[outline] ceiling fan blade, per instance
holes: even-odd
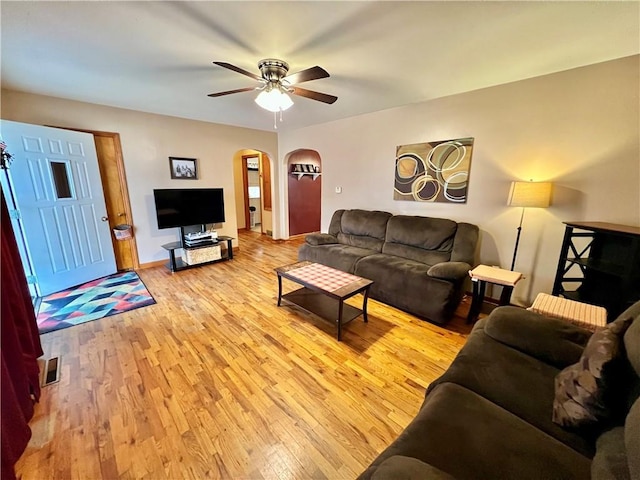
[[[256,80],[262,80],[262,77],[231,64],[224,62],[212,62],[217,65],[231,70],[236,72],[247,76]]]
[[[282,79],[292,85],[309,81],[324,78],[330,77],[329,73],[319,66],[315,66],[290,75]]]
[[[239,89],[238,89],[209,94],[206,96],[213,97],[218,97],[226,95],[238,93],[255,90],[255,87],[247,87]]]
[[[329,104],[333,104],[338,98],[338,97],[331,95],[314,91],[309,90],[298,87],[291,87],[291,93],[325,103]]]

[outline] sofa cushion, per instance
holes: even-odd
[[[419,459],[457,478],[478,479],[588,479],[590,474],[590,460],[511,413],[470,390],[452,383],[443,383],[429,393],[419,413],[393,444],[387,448],[360,478],[368,479],[383,461],[394,455],[403,455]]]
[[[350,273],[354,273],[356,263],[362,258],[372,254],[371,250],[361,248],[342,244],[332,244],[313,246],[306,243],[301,245],[298,251],[298,260],[302,261],[304,260],[318,263]]]
[[[442,279],[454,281],[459,281],[467,277],[471,265],[465,262],[455,262],[451,261],[449,262],[444,262],[433,265],[427,272],[429,276]]]
[[[384,461],[376,470],[370,480],[453,480],[455,478],[438,469],[415,458],[398,455],[395,455]]]
[[[640,396],[640,300],[622,313],[618,318],[624,318],[628,317],[633,318],[633,322],[626,331],[623,339],[624,349],[627,360],[627,371],[626,390],[620,394],[625,397],[625,402],[628,410]],[[637,428],[640,430],[640,423]],[[640,480],[640,474],[637,478]]]
[[[328,231],[328,234],[332,235],[337,237],[341,230],[341,226],[342,216],[346,210],[340,209],[334,212],[331,219]]]
[[[516,307],[504,306],[495,309],[490,316],[486,318],[484,329],[485,333],[496,340],[558,368],[563,368],[578,361],[592,332],[562,320],[545,317],[539,314]]]
[[[451,281],[430,277],[427,273],[429,266],[422,263],[396,256],[381,254],[374,254],[358,260],[354,274],[375,281],[370,290],[370,297],[391,304],[401,309],[409,311],[416,315],[424,317],[435,323],[444,323],[449,320],[458,303],[453,300],[456,290]]]
[[[455,261],[469,263],[471,266],[475,264],[476,249],[478,245],[479,231],[479,227],[476,225],[463,222],[458,223],[450,260]]]
[[[554,395],[554,378],[560,370],[529,355],[495,340],[484,332],[488,317],[476,323],[466,343],[445,373],[428,387],[428,393],[443,382],[451,382],[464,386],[521,418],[525,421],[584,455],[593,456],[595,436],[582,435],[567,430],[552,422],[552,410]]]
[[[334,236],[329,234],[319,233],[308,234],[305,238],[305,242],[309,244],[315,246],[319,245],[338,244],[338,239]]]
[[[632,325],[627,330],[624,335],[624,344],[628,360],[638,376],[640,376],[640,300],[626,310],[618,317],[619,319],[630,318],[634,320]]]
[[[624,438],[624,427],[616,427],[604,433],[597,439],[596,446],[596,453],[592,461],[591,470],[591,476],[593,480],[623,480],[630,479],[630,476]]]
[[[555,379],[555,397],[553,405],[553,421],[564,427],[571,428],[593,428],[610,419],[615,412],[614,398],[611,390],[617,381],[623,379],[623,354],[622,349],[623,335],[632,321],[631,317],[619,319],[596,331],[589,340],[579,361],[561,371]]]
[[[458,223],[447,219],[397,215],[388,220],[385,242],[382,252],[386,254],[399,256],[423,263],[431,266],[441,262],[445,262],[450,260]]]
[[[344,244],[369,249],[380,252],[384,241],[387,228],[387,223],[392,214],[386,212],[376,211],[355,210],[346,210],[341,214],[340,231],[337,235],[338,240]]]

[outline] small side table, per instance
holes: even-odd
[[[607,322],[607,312],[605,308],[576,301],[539,292],[533,304],[528,310],[539,313],[546,316],[556,318],[567,321],[586,329],[594,331],[596,328],[605,326]]]
[[[503,286],[499,305],[508,305],[515,285],[523,276],[522,273],[484,265],[479,265],[469,272],[473,286],[473,294],[471,304],[467,318],[467,322],[471,323],[476,321],[479,315],[484,298],[487,283]]]

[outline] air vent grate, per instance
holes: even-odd
[[[45,361],[45,365],[43,371],[43,376],[42,387],[50,385],[59,381],[60,368],[60,361],[59,357],[53,357]]]

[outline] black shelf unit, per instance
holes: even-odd
[[[181,241],[177,241],[162,245],[162,248],[169,251],[169,261],[166,265],[167,268],[173,272],[181,271],[186,269],[193,268],[229,260],[233,259],[232,241],[234,237],[223,236],[219,236],[217,240],[190,247],[184,246]],[[222,258],[195,264],[188,264],[183,261],[181,257],[176,257],[175,251],[179,249],[187,249],[192,250],[209,247],[221,244],[219,243],[226,242],[227,248],[222,250]]]
[[[565,232],[552,293],[573,300],[606,307],[609,322],[614,319],[631,304],[640,299],[640,227],[614,224],[602,222],[565,222]]]

